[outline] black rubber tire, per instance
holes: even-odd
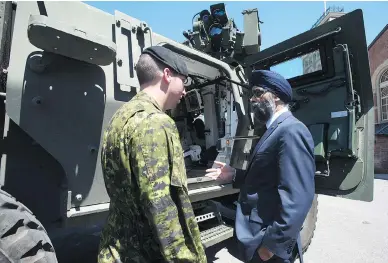
[[[303,224],[303,227],[301,233],[301,237],[302,249],[303,253],[305,253],[311,244],[314,234],[316,227],[318,211],[318,195],[316,194],[313,200],[312,206],[311,207],[309,211]]]
[[[312,205],[309,211],[303,224],[303,226],[301,231],[301,235],[302,251],[304,255],[306,251],[307,251],[312,242],[312,241],[316,227],[318,211],[318,197],[317,193],[314,197]],[[290,260],[291,263],[298,262],[299,262],[299,256],[297,251],[297,247],[295,246],[292,256]]]
[[[16,201],[11,195],[0,189],[0,263],[58,263],[54,248],[46,231],[40,222],[35,217],[29,209],[21,203]]]

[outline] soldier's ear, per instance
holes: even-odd
[[[172,80],[172,76],[173,78],[171,70],[168,68],[164,68],[163,73],[163,78],[162,78],[164,82],[167,82],[165,83],[170,84]]]

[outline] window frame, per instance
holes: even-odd
[[[382,74],[380,75],[378,84],[379,91],[380,113],[380,121],[383,122],[388,122],[388,68],[385,68]],[[386,91],[386,93],[383,97],[383,89],[387,90]]]

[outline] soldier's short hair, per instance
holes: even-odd
[[[136,65],[136,72],[139,84],[142,85],[154,81],[160,77],[160,73],[162,73],[164,68],[166,68],[166,66],[152,58],[150,55],[146,54],[142,54],[139,59]]]
[[[187,78],[189,74],[187,67],[183,59],[176,54],[172,51],[165,47],[161,46],[152,46],[145,49],[140,57],[135,69],[137,74],[138,80],[140,85],[151,82],[157,79],[161,72],[163,72],[163,69],[167,67],[171,70],[173,76],[177,76],[180,75]]]

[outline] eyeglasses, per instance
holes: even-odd
[[[252,90],[252,96],[254,96],[256,98],[260,98],[263,94],[267,92],[265,89],[258,87],[253,87]]]

